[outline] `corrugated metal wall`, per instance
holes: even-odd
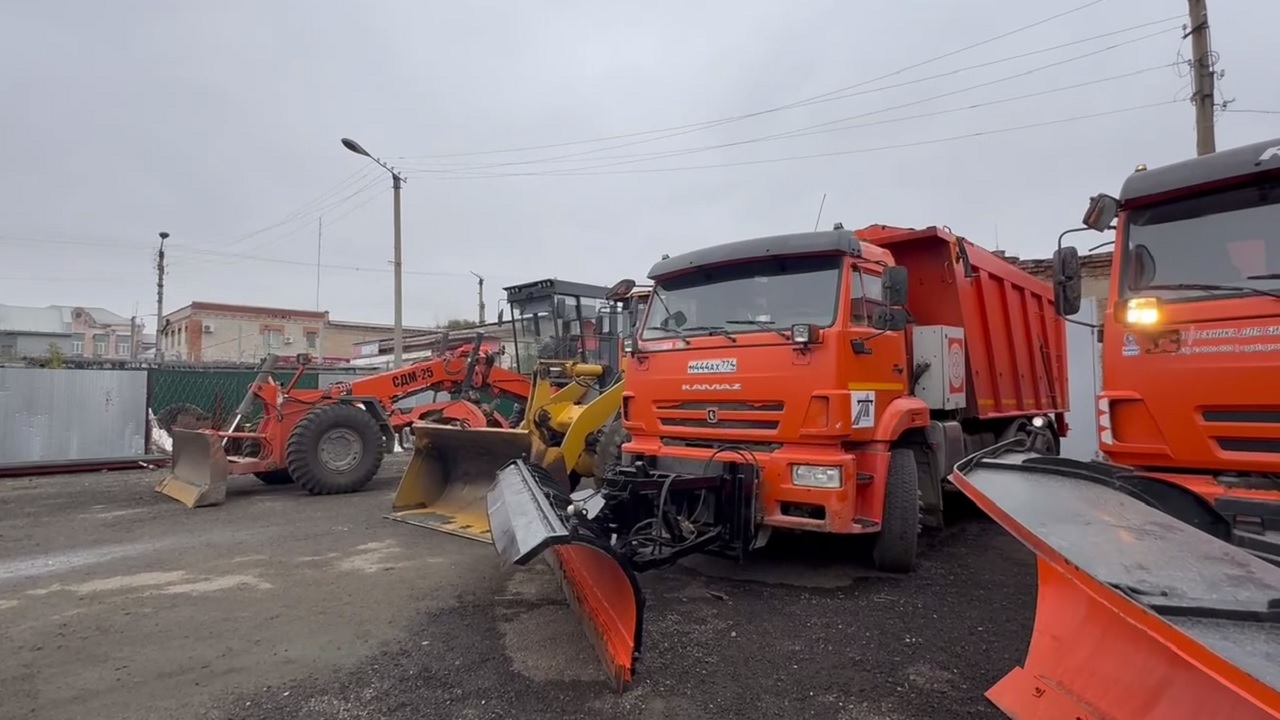
[[[0,464],[17,464],[50,461],[145,456],[147,449],[147,372],[143,370],[91,370],[16,368],[0,368]]]

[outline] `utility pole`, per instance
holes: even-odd
[[[394,250],[393,262],[394,274],[394,332],[393,336],[394,354],[393,364],[395,369],[402,367],[403,347],[402,302],[402,270],[401,203],[401,190],[405,180],[395,169],[371,154],[357,142],[349,138],[341,138],[341,144],[351,152],[368,158],[390,173],[393,180]]]
[[[486,321],[486,311],[484,297],[484,278],[477,273],[471,270],[471,274],[477,278],[478,282],[478,323],[483,325]]]
[[[160,242],[156,263],[157,275],[157,328],[163,327],[163,311],[165,264],[165,255],[164,242],[170,235],[162,230],[159,234]],[[163,351],[158,334],[155,352],[155,358],[158,362],[163,360]]]
[[[1197,157],[1216,152],[1215,126],[1215,61],[1210,40],[1207,6],[1207,0],[1188,0],[1189,14],[1189,32],[1192,42],[1192,62],[1193,98],[1196,115],[1196,141]]]

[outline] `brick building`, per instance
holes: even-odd
[[[332,321],[327,311],[289,309],[197,301],[165,315],[159,338],[165,358],[189,361],[254,362],[269,352],[290,356],[308,352],[320,362],[343,363],[352,358],[354,344],[384,337],[392,331],[392,325]],[[405,327],[406,331],[422,332],[427,329]]]

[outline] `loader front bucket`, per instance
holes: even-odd
[[[388,518],[484,542],[491,542],[489,521],[485,512],[485,493],[493,483],[497,471],[509,461],[528,455],[531,444],[530,434],[524,431],[487,428],[464,428],[420,422],[413,425],[414,443],[413,455],[398,486]]]
[[[215,433],[201,430],[188,430],[174,428],[172,432],[172,451],[169,474],[156,485],[155,491],[177,500],[190,508],[220,505],[225,502],[227,480],[229,473],[229,462],[222,446],[222,438]]]
[[[576,517],[566,520],[565,512],[570,500],[544,470],[517,459],[503,467],[487,494],[486,509],[496,550],[505,565],[523,566],[542,555],[556,574],[570,604],[578,616],[616,692],[623,692],[631,683],[640,654],[642,640],[644,600],[635,572],[588,520]],[[577,492],[574,498],[592,495],[591,489]]]
[[[1261,720],[1280,718],[1280,568],[1160,511],[1155,496],[1123,486],[1086,464],[1062,458],[1013,453],[997,458],[972,457],[957,464],[951,480],[981,508],[1037,555],[1038,587],[1036,618],[1026,658],[986,693],[987,698],[1010,718],[1075,718],[1133,720],[1140,718]]]

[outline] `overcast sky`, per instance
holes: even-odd
[[[1077,224],[1091,192],[1116,190],[1135,163],[1163,164],[1194,155],[1194,124],[1186,73],[1185,0],[1111,0],[934,62],[920,63],[1085,4],[1086,0],[955,2],[908,0],[875,4],[845,0],[702,0],[691,2],[332,0],[53,0],[5,3],[0,13],[0,303],[99,305],[124,315],[154,313],[156,232],[169,231],[166,309],[201,300],[305,308],[316,306],[317,220],[324,221],[319,305],[336,319],[392,322],[392,202],[389,176],[338,143],[349,135],[406,173],[403,214],[406,324],[429,324],[475,313],[475,271],[485,276],[490,320],[496,314],[502,286],[546,276],[607,285],[624,276],[641,277],[658,257],[720,242],[812,228],[825,192],[821,224],[947,225],[976,242],[1028,257],[1048,255],[1058,231]],[[1211,2],[1213,40],[1230,110],[1280,110],[1280,79],[1274,72],[1280,1]],[[1227,112],[1219,118],[1219,148],[1280,135],[1280,114]],[[1001,130],[1153,104],[1158,106],[1008,132]],[[825,100],[717,124],[816,97]]]

